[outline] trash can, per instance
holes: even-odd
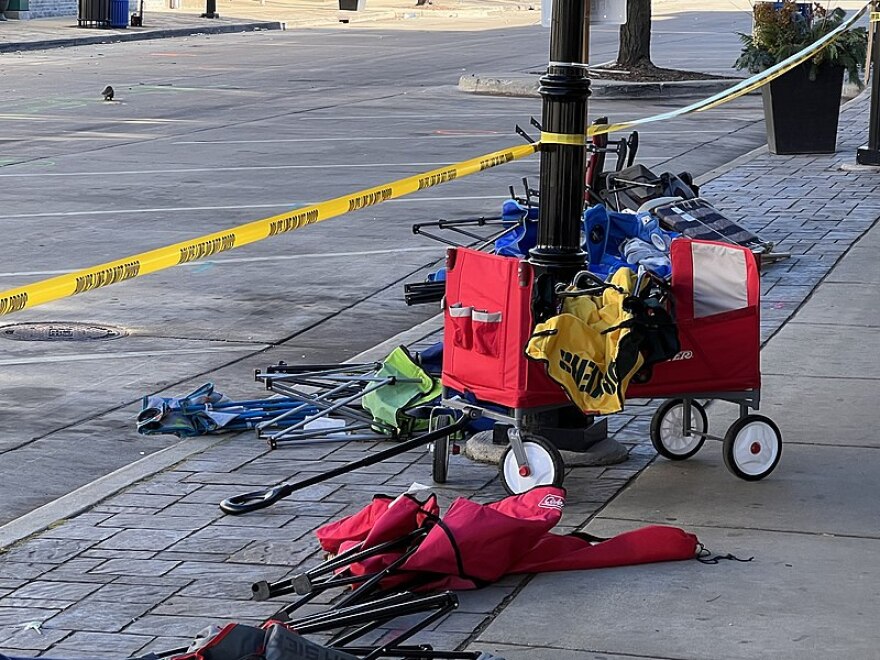
[[[365,9],[365,0],[338,0],[340,10],[349,11],[359,11]]]
[[[129,4],[128,0],[109,0],[109,26],[112,28],[126,28],[128,24],[129,14]]]
[[[109,22],[109,0],[78,0],[78,27],[106,27]]]

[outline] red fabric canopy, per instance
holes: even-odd
[[[565,501],[565,489],[551,486],[544,486],[485,505],[463,498],[456,499],[442,518],[438,518],[439,507],[433,495],[424,504],[409,496],[396,499],[378,495],[363,511],[321,528],[316,532],[323,548],[333,553],[363,541],[363,549],[406,534],[422,525],[429,530],[417,549],[403,565],[402,570],[382,584],[387,588],[417,583],[419,590],[452,589],[470,589],[484,586],[510,574],[589,569],[688,559],[696,557],[698,541],[696,536],[674,527],[654,525],[630,531],[602,541],[584,534],[555,535],[550,530],[560,522]],[[350,568],[355,575],[379,571],[403,553],[402,549],[373,557]]]

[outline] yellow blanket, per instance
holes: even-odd
[[[611,283],[625,292],[609,288],[600,296],[578,296],[564,299],[563,313],[537,325],[526,347],[526,353],[530,358],[544,362],[549,376],[563,387],[575,405],[586,413],[607,414],[618,412],[623,408],[625,391],[630,380],[644,362],[639,352],[640,338],[628,327],[616,327],[633,317],[622,308],[625,297],[633,293],[636,278],[631,270],[622,267],[612,276]],[[604,334],[610,328],[615,328]]]

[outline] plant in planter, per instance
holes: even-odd
[[[846,71],[850,81],[862,88],[858,66],[866,60],[867,34],[865,28],[850,28],[839,33],[836,38],[804,62],[765,85],[762,90],[770,152],[780,154],[815,153],[833,153],[835,148],[843,75]],[[839,8],[828,10],[819,4],[796,3],[790,0],[779,2],[759,2],[754,5],[754,26],[752,35],[740,34],[744,49],[735,64],[736,68],[758,73],[779,63],[811,45],[843,24],[846,12]]]

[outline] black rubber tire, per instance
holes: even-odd
[[[688,459],[697,453],[702,447],[705,442],[705,436],[701,437],[692,449],[683,453],[678,453],[671,449],[663,442],[662,433],[662,423],[673,408],[684,405],[683,399],[671,399],[663,403],[653,415],[650,426],[650,440],[657,453],[670,460],[679,461]],[[691,402],[692,417],[695,413],[702,422],[702,432],[708,432],[708,419],[704,407],[696,401]]]
[[[723,456],[725,464],[729,471],[739,478],[748,481],[758,481],[769,475],[777,466],[782,454],[782,438],[781,433],[776,424],[770,418],[756,414],[750,414],[740,418],[729,427],[723,442]],[[737,464],[735,452],[737,437],[745,427],[756,422],[765,424],[773,431],[776,448],[776,455],[770,464],[760,472],[752,473],[746,472]]]
[[[438,484],[443,484],[447,483],[450,447],[451,441],[448,435],[442,439],[438,440],[433,443],[432,460],[432,473],[433,481]]]
[[[564,480],[564,462],[558,449],[545,439],[538,436],[529,436],[523,439],[523,445],[526,452],[533,451],[542,452],[549,461],[552,477],[549,481],[532,483],[526,487],[521,488],[522,484],[509,484],[505,471],[505,465],[509,459],[516,465],[516,460],[512,445],[508,445],[499,462],[499,475],[502,485],[507,493],[511,495],[519,494],[540,485],[549,485],[561,487]]]

